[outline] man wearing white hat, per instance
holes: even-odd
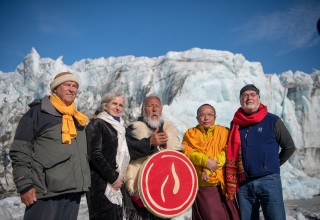
[[[90,172],[87,157],[87,147],[86,143],[85,127],[87,123],[87,116],[76,110],[74,101],[78,92],[79,82],[76,76],[69,72],[58,73],[50,84],[51,91],[51,95],[35,100],[31,103],[28,112],[24,114],[19,123],[10,151],[10,156],[12,160],[14,179],[18,193],[20,193],[21,200],[26,206],[24,219],[43,219],[47,220],[64,219],[77,219],[81,196],[90,186]]]

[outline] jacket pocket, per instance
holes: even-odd
[[[76,186],[74,174],[74,170],[72,166],[71,157],[71,155],[66,155],[68,156],[58,157],[60,158],[55,160],[51,159],[50,161],[42,161],[39,157],[34,159],[42,165],[45,181],[46,189],[47,187],[47,192],[55,192],[57,193],[66,191],[76,189]]]

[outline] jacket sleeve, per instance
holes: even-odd
[[[207,159],[208,161],[208,156],[203,153],[199,152],[195,152],[197,151],[190,153],[190,159],[193,164],[199,166],[206,167]]]
[[[31,165],[33,148],[34,134],[34,122],[32,116],[32,112],[30,109],[20,120],[16,131],[14,139],[9,152],[10,157],[12,161],[14,182],[19,193],[23,191],[28,188],[30,188],[33,186],[33,182],[31,172]]]
[[[132,135],[132,132],[130,128],[127,128],[126,131],[126,139],[129,151],[131,161],[132,160],[133,160],[150,155],[158,151],[158,149],[150,144],[150,137],[147,138],[137,139]]]
[[[117,180],[119,178],[119,174],[111,165],[111,160],[106,160],[108,159],[104,157],[102,150],[103,144],[102,138],[103,140],[103,132],[102,134],[103,129],[101,123],[100,123],[96,121],[89,123],[86,128],[87,142],[88,150],[88,154],[90,159],[91,169],[93,169],[97,170],[105,181],[111,183],[109,184],[114,184]],[[115,157],[111,159],[115,161]]]
[[[295,149],[295,145],[291,135],[281,119],[280,118],[276,121],[275,128],[275,132],[277,140],[281,148],[281,150],[279,154],[280,164],[281,165],[285,163],[291,156],[294,152],[296,148]]]
[[[224,166],[226,161],[226,154],[225,150],[221,150],[218,155],[217,155],[215,159],[218,161],[219,161],[218,168],[219,166],[219,168]]]
[[[196,151],[191,153],[190,158],[191,162],[195,165],[202,166],[202,167],[206,167],[207,159],[208,161],[208,156],[200,152],[196,152]],[[225,163],[226,159],[225,154],[225,150],[222,150],[214,159],[218,161],[219,161],[218,167],[223,167]]]

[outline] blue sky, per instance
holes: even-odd
[[[41,58],[47,58],[56,59],[63,55],[63,62],[68,65],[72,65],[76,61],[87,58],[114,57],[127,55],[153,57],[165,55],[169,51],[183,51],[196,47],[206,49],[223,50],[243,54],[248,61],[257,61],[261,63],[265,73],[281,73],[288,70],[311,73],[313,68],[320,70],[320,37],[316,27],[317,22],[320,17],[320,0],[267,0],[263,1],[251,0],[237,1],[225,0],[221,1],[209,0],[93,0],[89,1],[73,0],[0,0],[0,71],[7,72],[14,71],[34,46]]]

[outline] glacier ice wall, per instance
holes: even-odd
[[[46,94],[50,94],[49,84],[57,73],[64,71],[71,71],[80,78],[80,88],[78,97],[76,101],[78,109],[90,116],[97,108],[103,95],[110,91],[122,91],[127,99],[127,106],[123,117],[128,122],[137,118],[141,111],[141,105],[144,97],[149,94],[158,94],[162,99],[164,106],[164,117],[175,122],[181,137],[188,128],[196,125],[196,110],[202,103],[209,103],[215,106],[217,114],[216,123],[228,126],[235,112],[239,107],[239,91],[245,84],[253,83],[261,90],[261,102],[268,106],[269,111],[276,114],[282,118],[290,131],[296,144],[297,150],[293,157],[282,168],[285,198],[294,198],[309,197],[320,193],[320,171],[318,165],[320,161],[320,145],[317,137],[320,133],[320,93],[320,71],[315,70],[310,74],[289,71],[281,74],[264,74],[263,69],[260,63],[247,61],[243,55],[229,52],[195,48],[181,52],[168,52],[166,55],[154,58],[127,56],[80,60],[69,66],[63,63],[63,56],[56,59],[42,58],[33,47],[30,52],[14,72],[6,73],[0,72],[0,122],[0,147],[1,151],[0,178],[1,190],[4,195],[13,193],[15,189],[12,180],[12,170],[8,153],[17,124],[22,115],[28,108],[27,104],[37,98],[41,98]],[[314,189],[308,194],[302,195],[293,191],[289,184],[298,179],[295,184]]]

